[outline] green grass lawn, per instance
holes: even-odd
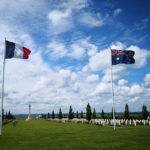
[[[57,150],[150,150],[150,126],[140,126],[134,127],[128,126],[124,126],[117,128],[115,132],[112,127],[102,127],[94,125],[81,124],[69,123],[57,123],[41,120],[35,120],[27,122],[23,121],[19,121],[14,127],[11,123],[4,126],[3,131],[3,135],[0,139],[0,150]]]

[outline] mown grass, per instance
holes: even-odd
[[[140,126],[134,127],[128,126],[124,126],[117,128],[115,132],[112,127],[102,127],[94,125],[79,124],[71,123],[60,123],[50,122],[42,120],[34,120],[26,122],[24,121],[20,121],[14,126],[11,124],[5,125],[3,129],[3,135],[0,139],[0,150],[149,150],[150,146],[150,126]]]

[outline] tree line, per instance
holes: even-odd
[[[57,119],[68,118],[70,120],[72,120],[74,118],[86,118],[89,122],[92,119],[98,119],[96,118],[107,119],[112,119],[113,117],[113,109],[112,111],[109,116],[107,112],[106,114],[102,108],[101,114],[100,112],[98,117],[98,113],[96,113],[95,107],[92,111],[92,109],[89,103],[88,103],[86,107],[86,111],[84,114],[82,110],[80,113],[77,111],[76,110],[76,114],[73,110],[72,106],[69,107],[69,111],[68,114],[63,114],[61,108],[59,109],[59,113],[55,114],[54,109],[50,115],[49,111],[48,114],[42,115],[42,118],[53,118],[51,119],[59,118]],[[125,109],[124,112],[120,115],[122,116],[117,116],[117,114],[115,111],[115,118],[122,119],[145,119],[146,121],[147,117],[148,119],[149,113],[147,109],[147,106],[145,105],[142,106],[142,111],[141,111],[139,116],[139,113],[136,117],[131,114],[129,108],[128,104],[125,105]]]
[[[15,116],[9,111],[5,113],[4,112],[4,108],[2,111],[2,118],[3,124],[5,124],[15,119]]]

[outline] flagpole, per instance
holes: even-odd
[[[0,137],[2,135],[2,131],[3,121],[3,107],[4,93],[4,86],[5,72],[5,62],[6,48],[6,37],[5,39],[5,45],[4,52],[3,65],[3,72],[2,85],[1,98],[1,112],[0,125]]]
[[[110,54],[111,60],[111,68],[110,66],[111,70],[111,82],[112,92],[113,106],[113,123],[114,131],[116,129],[115,116],[115,110],[114,97],[114,92],[113,81],[113,77],[112,64],[112,49]]]

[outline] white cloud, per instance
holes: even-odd
[[[106,49],[104,50],[103,50],[97,53],[91,57],[89,58],[89,62],[88,66],[91,70],[96,71],[102,70],[110,66],[110,58],[109,60],[110,56],[110,50]]]
[[[139,48],[138,46],[131,46],[126,49],[135,51],[135,57],[134,55],[135,61],[134,67],[139,68],[140,68],[146,65],[147,63],[147,59],[150,55],[150,52],[148,50]]]
[[[129,95],[135,95],[140,94],[144,92],[144,87],[141,87],[140,85],[134,84],[136,85],[132,85],[130,90]]]
[[[87,82],[97,82],[99,80],[99,76],[96,74],[91,74],[93,75],[89,75],[86,79]]]
[[[139,101],[139,97],[138,96],[133,98],[132,99],[131,97],[130,102],[135,103],[137,103]]]
[[[124,83],[127,85],[122,85],[116,86],[116,85],[114,86],[115,104],[117,108],[118,106],[121,107],[117,109],[119,109],[127,103],[129,104],[130,108],[132,108],[132,111],[139,111],[139,110],[144,102],[148,107],[149,105],[149,101],[148,103],[147,99],[149,96],[149,89],[145,88],[142,86],[138,84],[133,84],[130,86],[126,84],[128,83]]]
[[[93,45],[90,41],[90,37],[87,38],[79,40],[80,45],[86,49],[88,57],[89,56],[94,56],[98,50],[98,48],[94,43]]]
[[[5,15],[6,19],[8,19],[8,16],[10,20],[12,16],[15,17],[19,16],[20,15],[28,15],[29,12],[31,16],[32,15],[36,16],[36,13],[40,12],[42,13],[41,9],[39,8],[42,8],[46,6],[45,3],[33,0],[25,0],[27,1],[22,0],[16,1],[12,1],[14,2],[10,4],[10,1],[8,0],[1,0],[0,3],[0,11],[1,16]]]
[[[93,97],[94,95],[107,94],[111,95],[111,83],[104,83],[102,82],[98,84],[95,89],[93,93],[92,92]]]
[[[47,4],[43,1],[28,0],[24,1],[25,0],[13,1],[10,5],[10,1],[8,0],[1,0],[0,3],[0,17],[3,21],[8,23],[10,28],[10,23],[12,27],[13,26],[17,26],[18,30],[20,29],[26,31],[24,32],[31,31],[29,32],[34,32],[38,31],[39,33],[39,29],[40,27],[40,31],[47,29],[45,28],[47,27],[43,28],[43,23],[47,23],[46,22],[44,19],[46,15],[49,8],[48,8]],[[34,31],[33,29],[34,27]]]
[[[50,23],[49,26],[50,34],[58,34],[69,31],[71,29],[75,27],[75,20],[79,21],[78,20],[78,16],[77,18],[74,14],[79,13],[83,8],[88,7],[88,3],[87,0],[75,0],[71,1],[66,1],[57,6],[56,4],[55,9],[54,9],[50,11],[49,11],[48,15],[49,23]]]
[[[146,74],[144,78],[144,81],[146,85],[149,85],[150,83],[150,73],[148,74]]]
[[[96,54],[97,50],[98,49],[96,45],[91,43],[90,40],[90,38],[86,38],[84,39],[80,39],[76,41],[75,41],[69,45],[70,44],[66,44],[58,41],[53,41],[49,43],[47,47],[47,51],[44,53],[49,55],[49,57],[53,58],[55,55],[55,59],[58,58],[62,58],[67,56],[68,57],[75,59],[81,59],[86,56],[92,56]]]
[[[86,0],[76,0],[78,1],[72,0],[74,1],[66,1],[61,4],[62,5],[55,6],[53,10],[49,11],[48,15],[49,25],[49,33],[52,34],[58,34],[66,32],[72,29],[78,25],[76,24],[80,24],[83,25],[87,27],[101,27],[104,23],[104,19],[101,15],[100,13],[93,13],[85,11],[84,8],[90,7],[89,6],[89,2]]]
[[[63,8],[74,10],[78,10],[88,7],[89,3],[88,5],[88,0],[70,0],[72,1],[69,0],[64,2],[61,4],[62,9]]]
[[[126,46],[122,43],[120,42],[114,42],[116,43],[112,43],[112,46],[111,44],[110,49],[117,49],[121,50],[125,49]]]
[[[71,54],[68,54],[74,58],[82,58],[84,56],[89,55],[87,56],[92,56],[96,54],[98,48],[94,43],[93,45],[90,41],[90,37],[83,39],[81,39],[77,40],[77,41],[72,44],[71,44],[70,48],[71,50]]]
[[[125,85],[129,82],[128,81],[124,79],[122,79],[118,81],[118,85],[120,86],[124,86]]]
[[[74,58],[78,58],[76,59],[81,58],[85,55],[85,48],[80,46],[81,45],[76,44],[72,44],[71,47],[71,51],[70,56]]]
[[[69,17],[70,17],[71,13],[71,11],[69,10],[62,11],[58,10],[54,10],[54,11],[49,12],[48,17],[52,23],[52,25],[57,26],[58,24],[59,26],[61,22],[62,24],[62,21]]]
[[[112,76],[114,81],[124,76],[125,75],[127,75],[125,73],[125,69],[127,69],[123,66],[119,65],[112,68]],[[104,72],[104,76],[102,77],[102,81],[105,82],[111,82],[112,78],[111,80],[111,68],[107,68],[109,69],[106,69],[102,72]]]
[[[104,21],[100,13],[96,14],[93,14],[88,12],[84,12],[80,14],[79,18],[79,22],[84,25],[88,27],[101,27],[104,23]]]
[[[54,57],[56,58],[54,59],[59,58],[63,57],[67,55],[67,50],[66,46],[62,43],[56,41],[52,41],[52,42],[48,44],[46,54],[48,53],[51,58],[55,58]]]
[[[57,34],[68,31],[69,30],[74,27],[74,25],[72,15],[72,11],[69,9],[65,10],[53,10],[49,12],[48,17],[48,18],[50,22],[49,28],[51,33]]]
[[[122,96],[122,100],[125,101],[126,99],[130,99],[128,96],[128,95],[130,91],[130,87],[126,85],[120,85],[117,87],[116,85],[115,90],[115,95],[118,96],[118,95]]]
[[[58,73],[59,73],[60,78],[61,78],[65,80],[69,80],[71,82],[75,82],[77,78],[77,74],[74,72],[69,71],[71,70],[64,69],[60,69]]]

